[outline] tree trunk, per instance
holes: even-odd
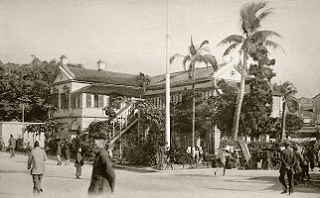
[[[240,118],[242,105],[244,95],[245,81],[245,77],[242,76],[241,78],[240,85],[240,89],[238,94],[237,99],[236,105],[235,112],[233,120],[233,125],[232,132],[233,136],[232,138],[233,140],[237,140],[238,139],[239,125]]]
[[[281,132],[281,139],[279,140],[284,141],[285,137],[285,126],[286,122],[285,124],[286,118],[286,102],[283,102],[283,106],[282,117]]]
[[[192,86],[193,97],[192,116],[192,145],[191,152],[193,159],[195,156],[194,150],[195,142],[195,81]]]
[[[246,73],[247,65],[247,57],[246,52],[243,52],[243,64],[241,70],[242,68],[243,72],[241,75],[240,88],[239,92],[237,96],[236,106],[234,115],[233,119],[233,123],[232,132],[233,136],[232,138],[233,140],[237,140],[238,139],[239,125],[241,112],[244,95],[245,87],[245,78],[244,73]]]

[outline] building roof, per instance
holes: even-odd
[[[131,86],[139,86],[138,82],[135,79],[137,75],[124,73],[107,71],[101,70],[89,69],[81,67],[69,66],[62,66],[66,69],[70,71],[73,75],[73,80],[89,82],[100,83]]]
[[[143,93],[143,89],[136,80],[137,75],[93,69],[89,69],[81,67],[69,66],[64,65],[62,68],[73,80],[94,83],[78,90],[76,92],[113,95],[123,95],[135,97],[140,97]],[[195,70],[195,88],[197,92],[202,91],[213,90],[214,86],[213,81],[213,76],[214,72],[212,67],[197,67]],[[188,71],[178,71],[170,74],[170,82],[171,92],[180,92],[182,91],[192,89],[193,79],[190,79]],[[162,74],[150,77],[150,82],[145,95],[146,97],[165,93],[166,81],[166,74]],[[239,86],[237,81],[225,81],[231,86]],[[273,96],[282,96],[283,94],[273,91]],[[218,68],[222,69],[227,64],[220,64]],[[246,86],[245,90],[249,93],[250,89],[249,86]]]
[[[179,72],[170,73],[170,83],[172,84],[176,84],[180,82],[188,82],[192,84],[193,81],[189,78],[189,74],[188,71],[177,71]],[[201,67],[195,69],[195,76],[197,82],[197,80],[210,79],[211,81],[213,74],[213,68],[211,67]],[[151,77],[150,86],[148,86],[152,89],[153,86],[161,86],[165,85],[166,81],[166,74],[160,74],[162,75],[158,75]]]
[[[87,86],[82,88],[76,91],[75,93],[86,93],[99,94],[104,95],[102,94],[113,95],[118,95],[134,97],[140,97],[143,93],[143,88],[141,87],[135,87],[119,86],[101,85],[89,85]]]

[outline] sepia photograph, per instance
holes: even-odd
[[[0,0],[0,198],[26,198],[30,197],[67,198],[111,197],[118,198],[249,198],[291,197],[320,198],[320,0]]]

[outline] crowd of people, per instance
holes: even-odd
[[[298,185],[301,181],[310,180],[309,170],[314,171],[317,166],[320,168],[320,151],[315,141],[310,143],[305,147],[284,141],[284,147],[279,146],[271,152],[265,157],[270,161],[266,166],[272,162],[271,157],[276,159],[279,163],[279,181],[283,189],[282,194],[289,193],[293,193],[293,189],[294,185]],[[93,166],[91,181],[88,190],[88,195],[93,195],[102,194],[106,191],[114,192],[115,180],[115,174],[111,163],[112,154],[110,153],[111,147],[105,140],[107,138],[102,135],[93,137],[94,141],[95,156]],[[28,141],[27,149],[29,158],[28,159],[28,169],[31,169],[32,180],[34,184],[33,191],[36,194],[41,194],[43,191],[41,184],[45,170],[45,161],[47,160],[47,156],[45,150],[41,149],[38,141],[35,141],[33,148]],[[230,165],[228,161],[234,161],[238,167],[240,155],[236,149],[221,148],[218,152],[213,167],[215,168],[214,175],[222,168],[222,175],[225,175],[227,166]],[[58,165],[62,164],[61,156],[65,155],[65,166],[70,165],[70,156],[71,154],[68,142],[65,138],[64,140],[58,140],[56,151]],[[77,179],[81,179],[82,167],[84,164],[84,159],[82,153],[82,148],[79,146],[76,151],[74,165],[76,169],[75,174]],[[10,158],[15,156],[16,141],[11,134],[7,147],[10,152]],[[195,148],[195,158],[198,164],[203,160],[204,152],[199,148]],[[1,137],[0,140],[0,150],[3,151],[5,144]],[[285,176],[288,180],[288,186],[285,181]]]
[[[99,195],[109,193],[113,193],[115,185],[115,173],[112,166],[110,148],[112,147],[105,142],[106,137],[102,134],[99,136],[92,137],[94,140],[94,146],[95,156],[94,160],[92,173],[91,180],[88,190],[88,195]],[[45,170],[45,162],[47,159],[47,155],[45,150],[40,147],[40,143],[37,141],[35,141],[33,147],[29,141],[26,145],[26,149],[28,157],[27,167],[30,171],[32,177],[33,185],[33,194],[42,194],[44,191],[41,184]],[[56,165],[61,165],[62,163],[61,155],[64,154],[66,166],[70,165],[70,158],[71,154],[69,146],[67,139],[62,140],[58,140],[57,145],[57,156],[58,164]],[[84,166],[84,159],[82,153],[82,148],[79,146],[77,149],[74,163],[75,169],[76,167],[75,175],[77,179],[81,179],[82,169],[83,164]],[[15,157],[16,140],[11,134],[8,142],[8,146],[6,147],[2,137],[0,137],[0,150],[2,153],[6,149],[10,150],[10,158]]]
[[[283,189],[282,194],[289,193],[293,193],[293,189],[294,185],[298,185],[302,181],[306,180],[310,180],[309,170],[313,171],[317,165],[320,169],[320,151],[315,141],[309,143],[306,147],[298,146],[287,141],[284,141],[284,149],[279,148],[277,153],[281,154],[279,156],[280,165],[279,170],[280,174],[279,177],[279,181],[281,184]],[[288,185],[286,184],[285,179],[286,175],[288,179]]]

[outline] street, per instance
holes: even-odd
[[[208,197],[230,198],[235,197],[239,198],[243,197],[247,198],[254,197],[264,198],[283,197],[290,196],[287,194],[283,195],[279,194],[282,190],[278,181],[278,170],[246,170],[226,169],[226,176],[222,176],[222,170],[218,171],[217,176],[214,176],[214,169],[208,168],[205,169],[166,170],[157,172],[140,172],[116,169],[116,186],[114,194],[110,197],[120,198],[125,197],[136,198],[141,197],[164,198],[179,198],[188,198],[199,197],[204,198]],[[88,164],[84,164],[82,179],[75,179],[75,168],[73,163],[69,166],[57,166],[56,161],[49,159],[46,163],[46,173],[43,180],[42,185],[44,192],[40,197],[57,197],[61,198],[68,197],[87,197],[87,191],[90,181],[92,166]],[[18,155],[14,158],[10,158],[8,153],[3,153],[0,157],[0,198],[17,197],[33,197],[32,191],[33,185],[29,170],[27,170],[27,156],[23,155]],[[295,187],[295,191],[290,197],[320,198],[320,189],[312,186],[299,186]],[[313,174],[320,174],[317,168]]]

